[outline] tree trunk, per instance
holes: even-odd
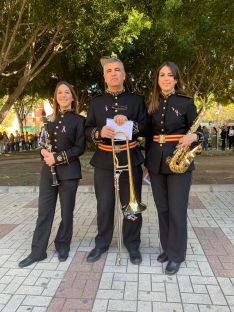
[[[14,91],[9,97],[7,101],[5,102],[0,111],[0,124],[2,123],[9,111],[19,96],[21,95],[30,79],[30,78],[28,75],[27,77],[23,77],[19,82],[18,85]]]
[[[18,121],[20,128],[20,133],[24,132],[23,131],[23,120],[21,116],[17,110],[15,110]]]

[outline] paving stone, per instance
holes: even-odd
[[[179,289],[177,284],[165,283],[167,299],[168,302],[172,302],[176,303],[177,302],[181,302],[181,299]]]
[[[111,311],[113,310],[123,312],[121,311],[128,312],[126,311],[133,312],[137,311],[137,305],[136,301],[124,300],[109,300],[108,310]]]
[[[193,293],[193,289],[190,278],[189,276],[178,276],[180,275],[177,276],[180,292],[189,292]]]
[[[166,264],[160,264],[156,259],[161,250],[158,235],[158,222],[155,207],[150,189],[144,189],[143,198],[148,206],[143,222],[141,251],[143,258],[142,264],[138,266],[131,264],[127,250],[123,248],[121,265],[117,265],[117,235],[115,230],[113,240],[108,252],[102,255],[101,259],[92,265],[86,262],[87,253],[95,246],[94,238],[97,232],[96,217],[96,205],[95,196],[92,189],[87,188],[86,193],[80,191],[77,197],[74,218],[73,237],[69,257],[66,262],[59,263],[53,243],[60,220],[60,207],[58,203],[48,248],[48,258],[25,269],[18,268],[18,262],[30,253],[32,235],[34,230],[37,213],[36,209],[38,193],[14,194],[11,189],[11,196],[4,194],[0,194],[0,223],[10,230],[0,238],[0,311],[6,311],[7,306],[9,311],[26,312],[66,312],[70,311],[89,312],[121,312],[133,311],[140,312],[163,312],[170,311],[197,312],[234,311],[234,277],[232,273],[234,269],[234,221],[233,212],[234,192],[222,190],[213,192],[214,188],[210,187],[205,190],[197,189],[191,193],[188,215],[188,245],[186,261],[182,265],[177,275],[169,276],[164,274]]]
[[[211,299],[213,304],[223,305],[227,304],[227,303],[224,296],[223,295],[221,290],[219,286],[211,285],[207,285],[207,288]]]
[[[1,294],[0,299],[0,304],[8,304],[6,303],[10,300],[11,296],[12,295],[5,294]]]
[[[153,312],[159,311],[166,312],[183,312],[183,308],[181,304],[177,303],[169,303],[159,302],[155,303],[154,301],[153,306]]]
[[[138,301],[138,303],[137,312],[153,312],[153,304],[152,302]]]
[[[219,277],[218,279],[217,277],[220,286],[224,295],[233,295],[234,297],[234,286],[231,281],[231,280],[227,278],[223,278]]]
[[[20,305],[23,301],[25,297],[24,295],[13,295],[9,301],[8,301],[6,305],[2,311],[5,312],[13,312],[17,311],[17,310],[20,306]]]
[[[148,292],[143,291],[139,291],[139,292],[138,296],[139,300],[146,301],[156,301],[161,302],[159,301],[166,302],[166,296],[165,292],[160,292],[146,291]]]
[[[108,301],[109,300],[96,299],[93,306],[92,311],[93,312],[102,312],[107,311]]]
[[[203,304],[211,304],[211,301],[209,295],[205,294],[195,294],[185,293],[181,293],[182,300],[184,303],[188,303]]]
[[[98,290],[96,297],[98,299],[123,299],[124,293],[124,291],[122,290]]]
[[[149,274],[139,274],[139,282],[138,286],[139,290],[147,291],[151,291],[152,290],[151,285],[151,275]]]
[[[205,285],[201,285],[193,284],[193,288],[195,293],[207,294],[208,293],[207,289]]]
[[[115,289],[124,291],[125,286],[126,282],[122,281],[113,281],[111,289]],[[100,290],[100,287],[99,288]]]
[[[200,312],[198,306],[199,305],[193,304],[183,304],[184,312]]]
[[[229,308],[227,306],[223,306],[217,305],[219,306],[209,305],[199,305],[200,312],[230,312]]]
[[[23,301],[23,305],[41,306],[48,306],[52,298],[50,297],[42,296],[44,297],[40,296],[37,296],[27,295]]]
[[[113,278],[114,274],[112,273],[103,273],[101,279],[99,286],[99,289],[111,289],[112,284],[113,282]]]
[[[127,300],[133,300],[137,301],[138,295],[138,283],[136,282],[126,282],[124,294],[124,299]]]

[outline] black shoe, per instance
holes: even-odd
[[[168,259],[168,258],[165,252],[163,252],[157,257],[157,261],[161,263],[163,263],[169,260]]]
[[[63,262],[67,260],[69,253],[67,250],[61,249],[63,250],[59,250],[58,253],[58,258],[60,262]]]
[[[34,259],[30,254],[29,256],[20,262],[19,262],[18,266],[21,268],[27,267],[28,266],[34,263],[35,262],[41,261],[47,258],[47,256],[45,256],[41,258],[36,259],[36,258]]]
[[[141,263],[142,261],[142,257],[140,252],[137,248],[136,250],[129,250],[129,254],[131,263],[137,265]]]
[[[173,274],[177,273],[180,267],[180,263],[177,263],[173,261],[169,261],[166,267],[165,272],[165,273],[169,275],[173,275]]]
[[[102,249],[104,248],[95,247],[95,248],[91,250],[87,257],[87,262],[92,263],[93,263],[100,259],[101,255],[106,251],[107,251],[108,248]]]

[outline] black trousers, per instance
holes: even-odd
[[[55,247],[57,251],[61,249],[69,250],[72,237],[73,227],[73,213],[75,205],[75,201],[77,188],[79,183],[79,179],[67,180],[59,181],[59,186],[52,186],[52,178],[43,173],[42,171],[39,189],[39,197],[38,216],[32,242],[32,247],[31,256],[34,258],[40,258],[46,256],[46,252],[54,218],[57,199],[58,195],[60,200],[61,210],[61,221],[57,233],[55,240]]]
[[[112,239],[114,226],[115,193],[114,182],[114,174],[112,170],[106,170],[95,167],[94,174],[95,191],[97,202],[97,221],[98,233],[95,239],[96,246],[101,248],[108,249]],[[128,220],[124,217],[123,224],[123,242],[128,250],[133,249],[138,249],[140,245],[140,233],[142,225],[142,218],[141,214],[138,214],[138,219],[134,221]],[[120,189],[120,201],[122,205],[129,203],[129,181],[128,174],[129,173],[125,172],[120,175],[119,183]],[[135,192],[137,199],[141,202],[142,176],[142,170],[141,166],[136,166],[138,167],[133,167],[133,177]]]
[[[192,176],[192,172],[187,172],[183,174],[156,174],[150,173],[150,177],[154,200],[157,208],[159,222],[160,240],[162,248],[166,253],[169,259],[179,263],[184,261],[186,256],[187,242],[187,214],[188,200]]]

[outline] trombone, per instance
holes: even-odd
[[[119,165],[119,161],[117,155],[121,151],[116,143],[117,139],[112,138],[111,142],[112,142],[113,161],[114,167],[114,175],[115,197],[115,212],[117,227],[118,241],[118,245],[117,260],[118,264],[121,264],[122,242],[122,212],[126,219],[134,221],[138,218],[137,215],[141,213],[146,209],[146,205],[138,201],[135,194],[133,179],[133,174],[132,169],[130,152],[128,136],[125,132],[120,130],[115,133],[122,134],[125,138],[126,142],[127,160],[127,165]],[[125,171],[127,171],[129,176],[129,188],[130,196],[129,203],[124,205],[121,207],[119,192],[120,191],[119,182],[120,174]]]

